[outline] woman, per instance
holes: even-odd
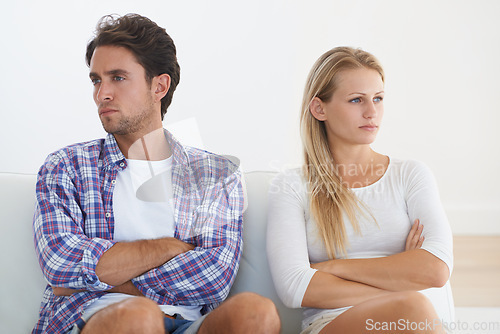
[[[304,168],[283,172],[273,180],[270,191],[267,249],[271,270],[278,295],[288,307],[304,307],[303,333],[388,333],[445,333],[440,320],[452,321],[453,316],[453,303],[448,281],[452,268],[452,235],[440,201],[434,178],[426,166],[416,161],[396,159],[376,152],[370,147],[378,132],[383,115],[384,81],[383,69],[374,56],[362,50],[339,46],[329,51],[319,58],[309,74],[302,103],[301,128],[305,157]],[[440,288],[418,292],[433,287]]]

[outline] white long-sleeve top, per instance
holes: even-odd
[[[441,204],[435,180],[431,172],[423,163],[412,160],[391,159],[388,168],[381,178],[369,186],[351,189],[357,197],[369,210],[376,220],[376,224],[370,215],[358,215],[361,235],[355,233],[349,219],[344,215],[347,245],[345,258],[373,258],[387,256],[405,251],[405,243],[413,222],[417,217],[424,226],[423,234],[425,238],[422,247],[446,263],[451,273],[453,265],[452,234],[448,221]],[[267,248],[269,263],[276,290],[285,305],[292,308],[299,308],[309,283],[316,270],[311,268],[309,264],[325,261],[329,259],[323,242],[320,238],[314,218],[310,215],[308,191],[301,169],[293,169],[279,174],[271,183],[269,193]],[[430,298],[441,320],[448,322],[453,321],[454,315],[453,300],[448,282],[444,287],[428,289],[421,292]],[[319,317],[327,313],[338,312],[346,308],[330,310],[304,308],[303,328]]]

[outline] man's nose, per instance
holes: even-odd
[[[107,83],[102,82],[99,85],[98,89],[97,87],[96,97],[96,101],[101,103],[107,101],[109,101],[113,99],[113,94],[111,85]]]

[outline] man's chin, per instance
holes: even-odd
[[[124,132],[123,129],[122,129],[115,127],[108,125],[110,124],[104,124],[106,123],[102,122],[103,129],[109,134],[116,135],[121,135],[125,134],[125,130]]]

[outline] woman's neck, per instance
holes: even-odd
[[[348,147],[337,148],[331,149],[337,171],[345,185],[350,188],[358,188],[367,186],[376,182],[382,177],[387,169],[389,162],[389,158],[372,150],[368,144]]]

